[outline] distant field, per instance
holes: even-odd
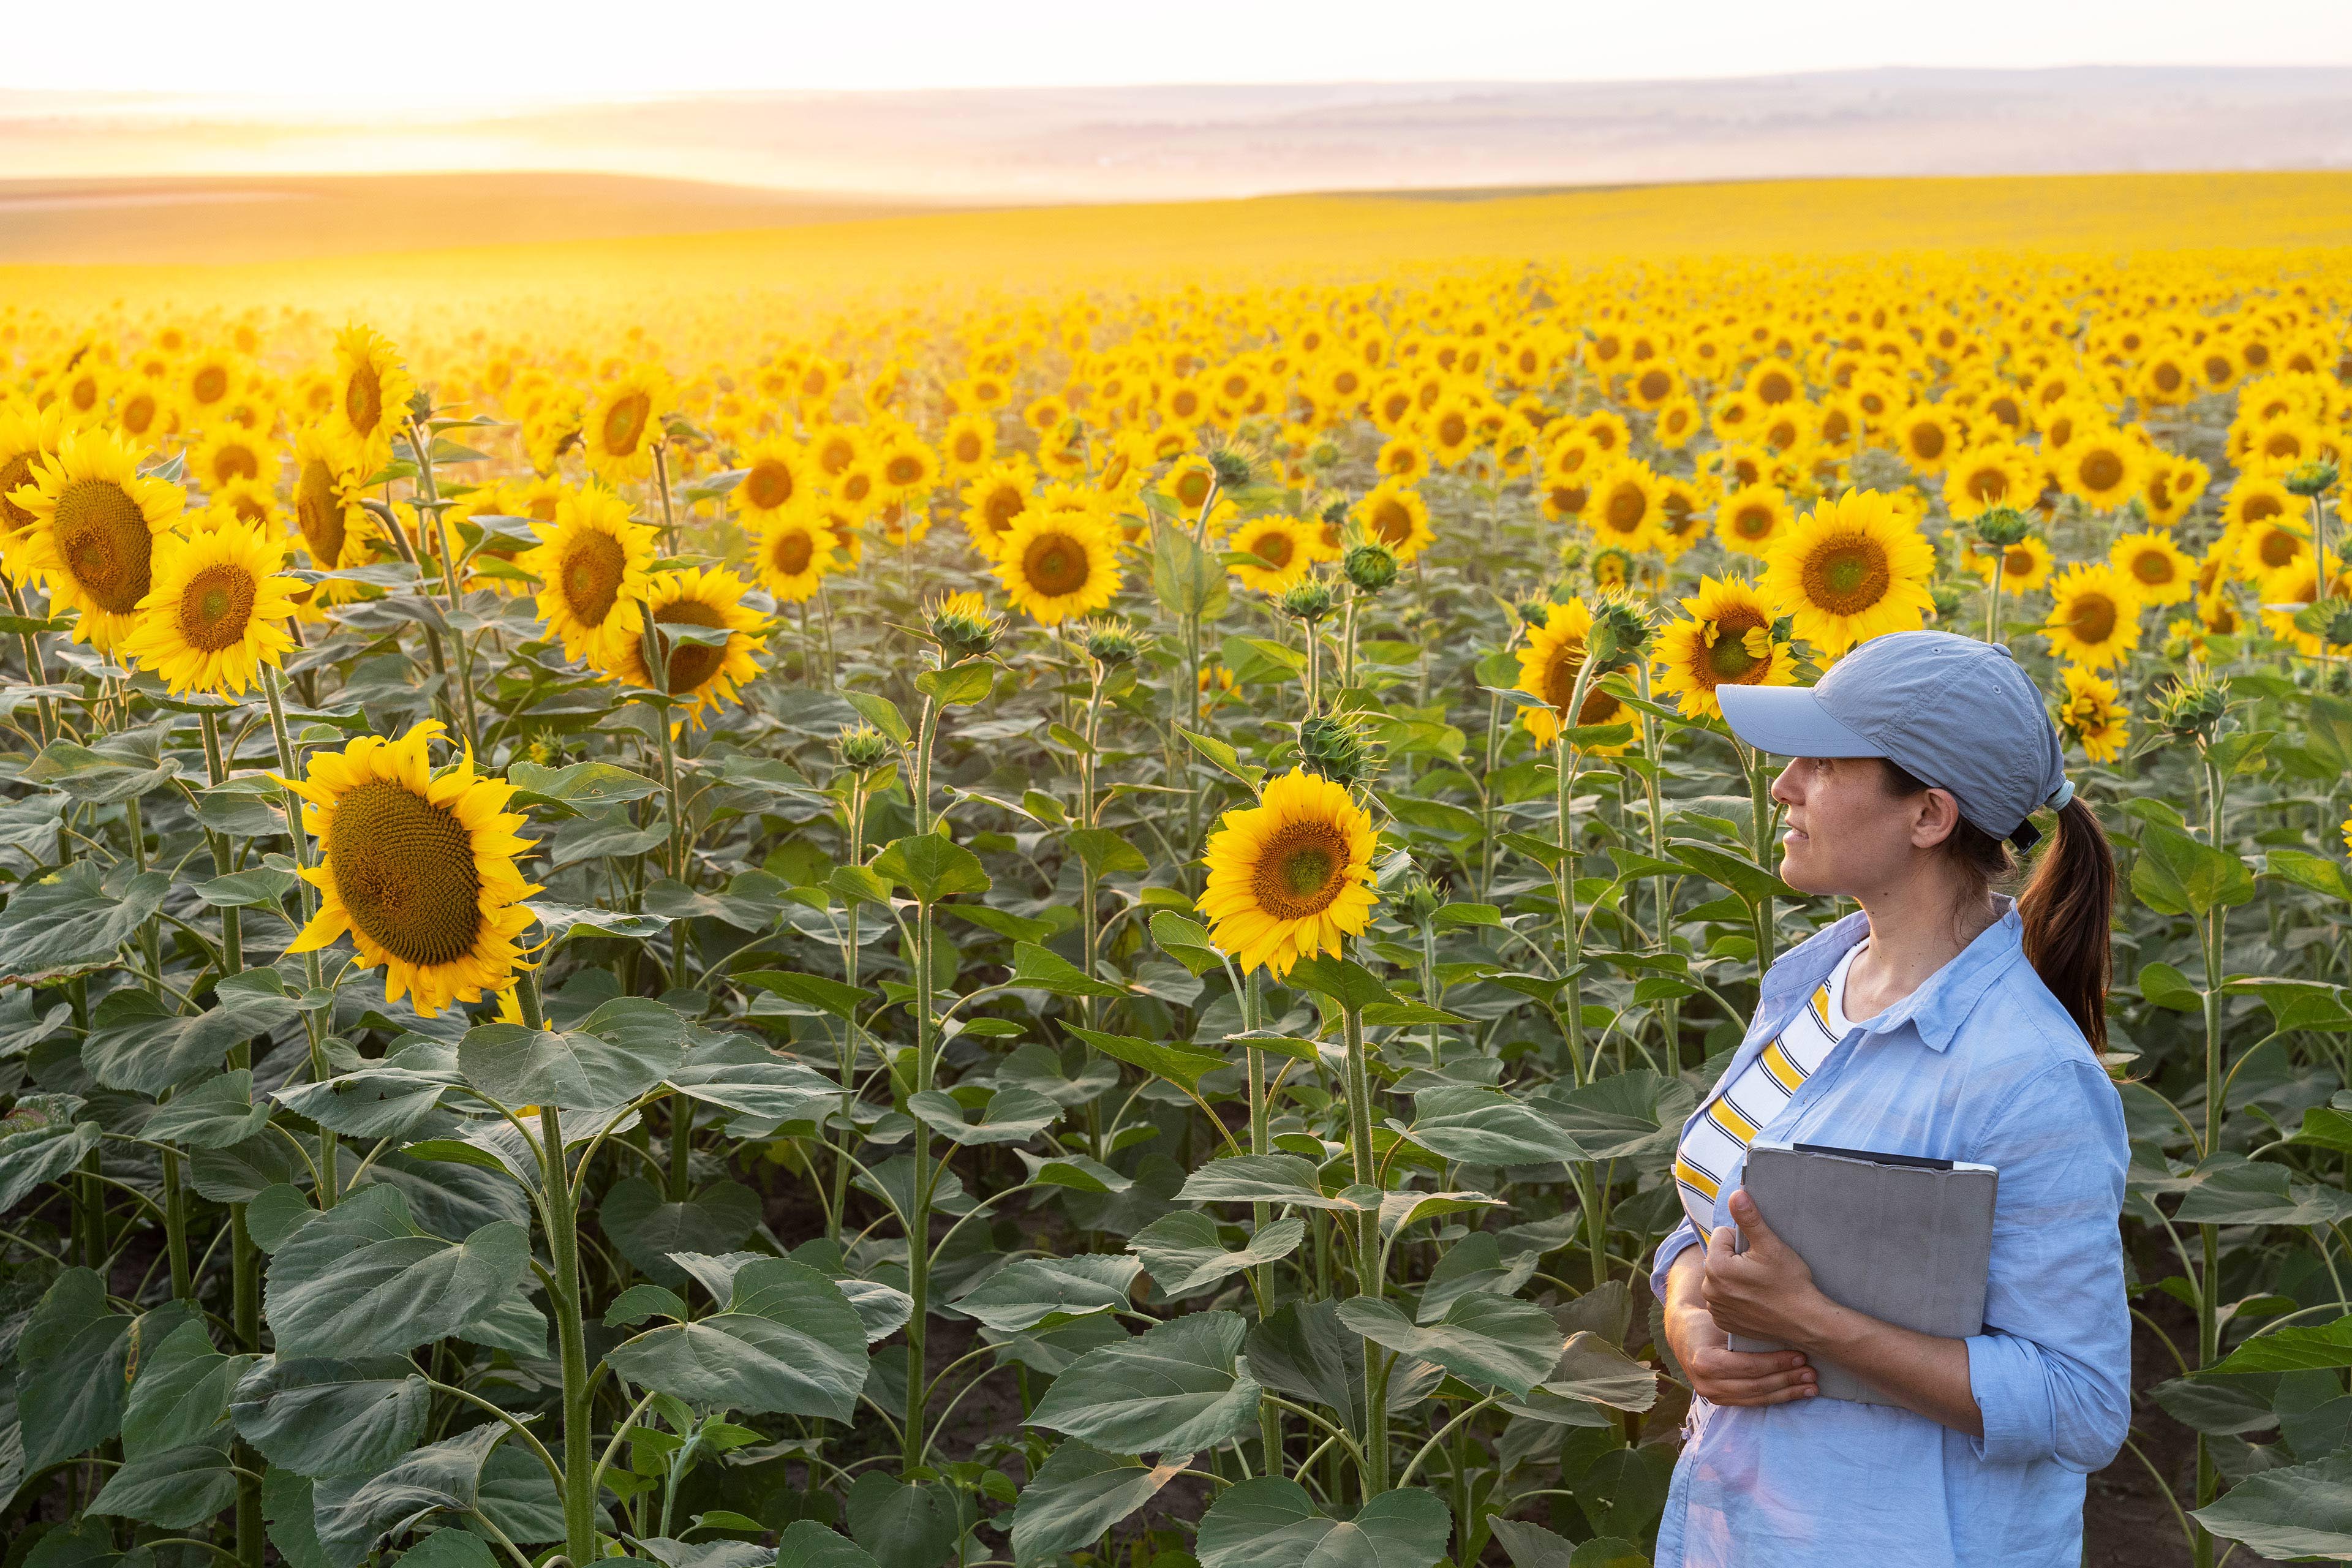
[[[573,173],[499,173],[0,181],[0,264],[228,264],[303,259],[464,244],[528,243],[788,226],[946,210],[936,202],[818,195],[675,180]]]
[[[155,264],[0,267],[0,297],[30,304],[129,298],[180,306],[257,304],[365,313],[388,324],[479,303],[559,311],[630,301],[633,310],[658,315],[666,300],[724,293],[821,310],[845,300],[1039,289],[1085,284],[1356,276],[1489,258],[1605,261],[1636,256],[1739,256],[2010,248],[2111,254],[2155,249],[2352,246],[2352,173],[1759,182],[1419,198],[1410,194],[1276,197],[1245,201],[927,212],[834,204],[665,182],[563,176],[506,176],[486,190],[481,177],[297,182],[333,187],[313,200],[147,202],[47,209],[45,225],[114,226],[110,253]],[[231,226],[246,254],[283,258],[226,265],[169,265],[174,237]],[[323,256],[325,214],[371,212],[382,244],[373,254]]]

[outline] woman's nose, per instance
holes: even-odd
[[[1769,797],[1788,806],[1801,803],[1801,795],[1795,785],[1794,777],[1799,768],[1799,760],[1792,759],[1774,779],[1769,790]]]

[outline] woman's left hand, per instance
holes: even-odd
[[[1703,1300],[1715,1322],[1725,1331],[1809,1350],[1828,1301],[1815,1285],[1806,1262],[1769,1227],[1752,1198],[1742,1188],[1732,1194],[1728,1205],[1748,1247],[1745,1252],[1737,1251],[1735,1230],[1728,1226],[1716,1229],[1708,1246],[1701,1285]]]

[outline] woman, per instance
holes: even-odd
[[[2075,1568],[2086,1476],[2113,1459],[2128,1426],[2130,1329],[2117,1226],[2129,1155],[2117,1093],[2101,1066],[2114,867],[2103,832],[2063,776],[2062,752],[2037,690],[2004,649],[1947,634],[1916,631],[1865,643],[1812,689],[1722,687],[1725,719],[1752,746],[1792,758],[1771,789],[1787,812],[1781,877],[1805,893],[1850,897],[1861,907],[1772,965],[1743,1046],[1682,1133],[1675,1169],[1686,1218],[1659,1248],[1653,1276],[1669,1347],[1696,1394],[1658,1539],[1658,1567],[1870,1565],[1874,1568]],[[1738,1186],[1747,1144],[1756,1137],[1989,1163],[2000,1171],[1983,1332],[1964,1340],[1938,1338],[1876,1321],[1829,1300]],[[1818,1396],[1813,1357],[1859,1372],[1902,1401],[1899,1408]],[[2045,805],[2056,813],[2055,837],[2014,901],[1995,889],[2041,835],[2028,818]],[[1728,1349],[1730,1332],[1791,1347],[1752,1354]]]

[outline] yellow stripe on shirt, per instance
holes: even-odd
[[[1761,1060],[1767,1073],[1785,1092],[1793,1093],[1808,1074],[1787,1055],[1777,1037],[1762,1053]]]
[[[1727,1132],[1743,1145],[1752,1142],[1757,1132],[1757,1127],[1729,1103],[1727,1098],[1718,1098],[1708,1107],[1708,1114]]]
[[[1674,1163],[1677,1180],[1702,1193],[1711,1201],[1719,1191],[1719,1183],[1684,1158],[1678,1157]]]

